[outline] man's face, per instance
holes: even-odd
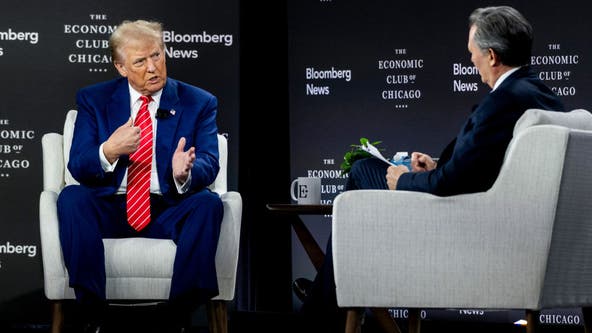
[[[165,54],[158,43],[154,41],[147,41],[140,40],[129,42],[122,50],[120,60],[115,62],[115,66],[122,77],[127,77],[128,81],[132,87],[143,95],[153,94],[163,88],[165,84],[167,75],[166,70]]]
[[[476,31],[476,26],[472,26],[469,32],[468,45],[468,49],[471,54],[471,61],[475,66],[478,70],[480,74],[482,82],[488,84],[492,89],[494,84],[492,75],[491,70],[491,56],[490,52],[484,52],[475,44],[474,39],[474,35]]]

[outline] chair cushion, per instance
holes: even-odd
[[[104,239],[106,270],[107,277],[131,277],[172,278],[173,264],[175,256],[176,246],[172,240],[166,239],[167,240],[136,237],[134,238],[110,239]]]

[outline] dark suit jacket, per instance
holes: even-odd
[[[484,191],[488,190],[493,184],[500,170],[508,144],[512,138],[513,130],[516,122],[527,109],[534,108],[556,111],[565,111],[562,103],[556,95],[526,66],[519,69],[506,78],[498,88],[488,94],[467,119],[457,136],[444,150],[440,156],[437,168],[428,172],[406,173],[399,178],[396,190],[407,190],[425,192],[443,196]]]
[[[159,182],[163,196],[169,200],[175,200],[178,196],[172,176],[172,156],[181,136],[186,138],[185,150],[192,146],[196,147],[196,158],[191,172],[192,180],[188,194],[203,188],[214,181],[219,169],[216,116],[217,112],[217,98],[207,91],[173,79],[168,77],[161,96],[159,110],[160,119],[157,119],[157,129],[155,150]],[[101,144],[107,140],[112,133],[130,118],[130,99],[128,81],[124,77],[100,83],[81,89],[77,94],[78,115],[76,119],[68,168],[74,178],[82,184],[96,189],[98,195],[113,195],[120,185],[128,165],[129,160],[128,156],[121,156],[113,172],[104,172],[101,166],[98,149]]]

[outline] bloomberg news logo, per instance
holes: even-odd
[[[27,42],[31,44],[37,44],[39,40],[39,32],[23,32],[14,30],[9,27],[8,30],[4,30],[0,31],[0,41],[17,42]],[[3,56],[6,50],[0,45],[0,56]]]
[[[5,243],[0,243],[0,255],[22,255],[26,256],[30,258],[36,257],[37,253],[37,245],[21,244],[14,244],[9,241],[3,242]],[[0,257],[0,270],[2,267],[2,260]]]

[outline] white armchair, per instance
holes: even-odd
[[[52,133],[45,134],[42,139],[43,159],[43,190],[40,196],[40,229],[44,279],[44,289],[46,297],[53,301],[52,333],[60,332],[63,324],[62,300],[75,298],[74,291],[69,287],[67,270],[64,265],[58,230],[58,220],[56,202],[59,193],[65,185],[77,183],[66,169],[77,110],[70,110],[67,115],[64,127],[64,134]],[[167,300],[169,293],[176,247],[173,241],[143,238],[128,238],[124,239],[104,239],[107,281],[106,290],[108,300],[129,300],[141,302]],[[227,332],[227,301],[233,300],[236,282],[242,211],[242,198],[238,192],[227,191],[227,139],[222,135],[218,135],[220,170],[214,183],[209,187],[220,195],[224,208],[224,215],[221,227],[221,232],[215,259],[220,294],[206,304],[210,332]]]
[[[442,197],[419,192],[376,190],[349,191],[339,194],[333,203],[332,240],[337,298],[340,307],[349,308],[347,329],[351,332],[361,329],[356,310],[367,307],[392,308],[409,308],[414,315],[409,322],[410,331],[419,332],[420,324],[417,310],[433,308],[472,309],[526,309],[529,332],[533,331],[537,321],[534,315],[543,308],[582,307],[586,324],[590,324],[589,315],[592,302],[592,193],[592,113],[579,109],[564,114],[529,109],[517,123],[499,175],[491,189],[485,192]]]

